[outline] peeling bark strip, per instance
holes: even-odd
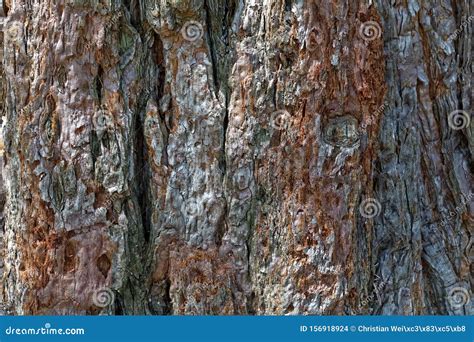
[[[1,50],[0,87],[3,134],[3,188],[0,202],[5,220],[2,232],[0,313],[13,314],[473,314],[473,204],[472,200],[474,135],[472,120],[472,1],[282,1],[195,0],[191,1],[89,0],[0,1]]]

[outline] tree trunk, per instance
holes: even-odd
[[[1,236],[3,285],[0,294],[1,311],[5,314],[387,314],[473,314],[473,174],[474,130],[470,122],[472,110],[472,0],[451,1],[325,0],[154,0],[0,0],[3,5],[0,88],[3,135],[4,228]]]

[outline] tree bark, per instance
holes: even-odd
[[[472,178],[474,135],[472,123],[472,0],[453,1],[207,0],[0,0],[1,27],[0,107],[3,117],[3,215],[0,309],[3,314],[279,314],[382,314],[386,315],[473,314],[473,228]]]

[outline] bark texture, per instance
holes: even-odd
[[[432,314],[473,314],[473,173],[474,131],[472,123],[472,41],[474,6],[473,0],[357,0],[0,0],[1,49],[0,90],[3,131],[2,231],[0,309],[2,314],[360,314],[409,315]]]

